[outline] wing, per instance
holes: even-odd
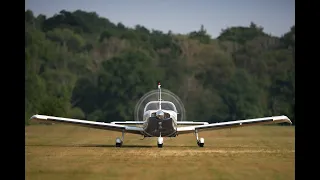
[[[75,125],[92,128],[99,129],[114,131],[118,131],[120,132],[124,131],[128,133],[136,134],[140,134],[141,136],[141,131],[143,131],[143,129],[139,127],[129,126],[119,125],[110,123],[98,122],[83,120],[67,118],[50,116],[42,115],[35,115],[31,117],[30,120],[35,122],[50,123],[55,123],[68,124]]]
[[[284,122],[292,124],[292,123],[290,120],[287,116],[274,116],[272,117],[268,117],[251,119],[243,120],[231,121],[227,122],[215,123],[204,125],[189,126],[183,127],[179,127],[177,128],[178,134],[194,133],[196,130],[200,131],[204,131],[220,129],[229,128],[241,127],[253,125],[273,124],[278,123],[284,123]]]
[[[111,124],[115,124],[128,125],[143,125],[144,123],[144,121],[113,121],[115,122],[111,122]],[[210,124],[207,122],[203,122],[187,121],[177,121],[177,125],[201,125]]]
[[[143,125],[144,123],[144,121],[113,121],[115,122],[111,122],[111,124],[115,124],[126,125],[132,125],[130,126],[135,125]]]
[[[185,125],[205,125],[210,123],[206,122],[203,122],[189,121],[177,121],[177,125],[179,126],[180,124],[180,126]]]

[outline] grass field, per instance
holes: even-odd
[[[140,140],[142,136],[126,134],[123,148],[114,148],[115,138],[122,135],[121,133],[64,125],[33,125],[25,128],[25,137],[26,179],[33,180],[56,180],[75,179],[79,180],[86,179],[122,179],[137,180],[148,179],[156,180],[175,179],[184,180],[193,179],[208,180],[223,179],[264,180],[290,180],[295,179],[295,131],[294,126],[289,127],[271,126],[254,126],[241,128],[220,130],[200,133],[200,137],[205,137],[205,148],[199,148],[193,134],[164,139],[164,147],[160,150],[156,145],[156,138]]]

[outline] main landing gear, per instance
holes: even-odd
[[[157,144],[158,148],[162,148],[163,146],[163,137],[161,137],[161,133],[160,132],[160,137],[158,137]]]
[[[195,133],[198,147],[199,146],[200,147],[204,147],[204,138],[199,138],[198,136],[198,132],[196,129]]]
[[[124,139],[124,131],[122,131],[122,137],[121,138],[119,137],[116,138],[116,147],[121,147],[123,143]]]

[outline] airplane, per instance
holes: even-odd
[[[122,136],[116,138],[115,145],[117,147],[121,147],[124,141],[124,137],[125,133],[137,134],[143,136],[143,138],[148,137],[158,137],[157,142],[158,148],[163,148],[164,137],[176,137],[183,134],[194,133],[196,138],[197,145],[200,147],[204,147],[204,138],[199,138],[198,132],[202,131],[206,131],[229,128],[242,127],[253,125],[271,124],[280,123],[288,123],[292,124],[291,120],[286,116],[275,116],[241,120],[214,123],[190,121],[178,121],[178,113],[175,105],[169,101],[165,101],[161,99],[161,85],[159,81],[158,86],[158,101],[151,101],[146,104],[144,108],[142,121],[116,121],[109,123],[67,118],[34,114],[30,119],[31,121],[45,123],[58,123],[76,125],[92,128],[122,132]]]

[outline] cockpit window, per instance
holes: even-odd
[[[155,110],[159,109],[159,104],[157,103],[151,103],[146,107],[146,111],[151,110]]]
[[[175,106],[171,103],[166,102],[162,102],[161,105],[161,109],[166,110],[176,111]],[[153,102],[149,104],[148,104],[145,110],[147,111],[150,110],[158,110],[159,108],[159,102]]]
[[[161,108],[165,110],[170,110],[175,111],[175,109],[173,105],[168,103],[163,103],[162,105],[161,103]]]

